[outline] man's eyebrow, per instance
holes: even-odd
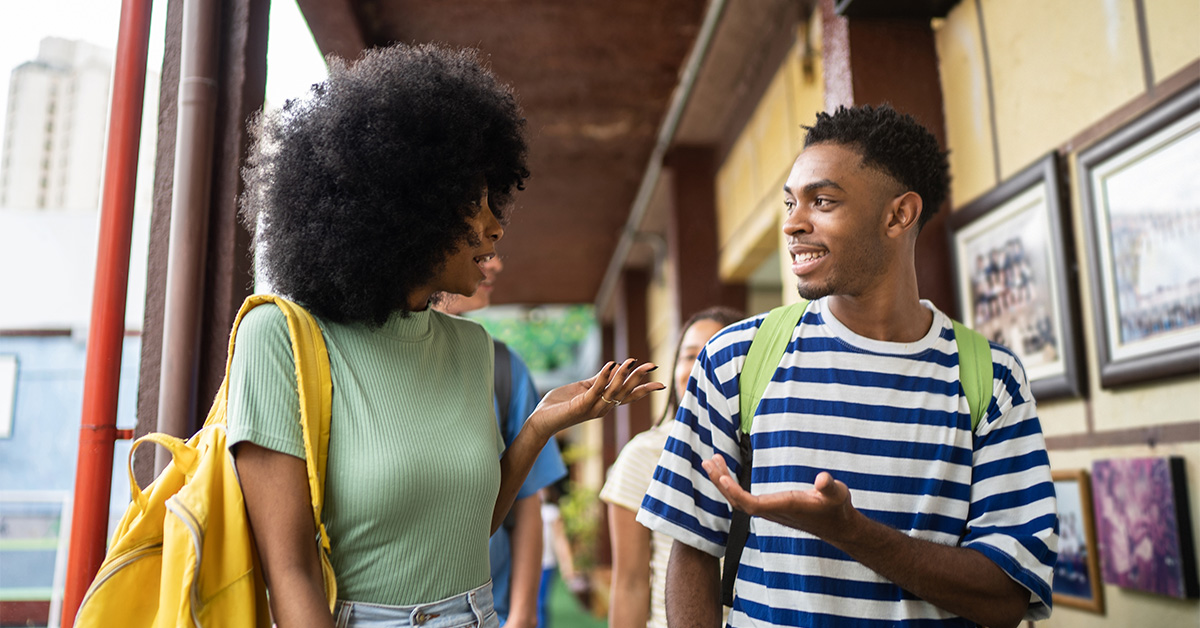
[[[845,190],[840,185],[833,181],[828,179],[823,179],[806,184],[801,190],[805,193],[809,193],[822,188],[831,188],[843,191]],[[786,183],[783,187],[783,191],[788,194],[793,194],[793,191]]]

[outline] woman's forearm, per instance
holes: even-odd
[[[610,538],[613,557],[612,588],[609,613],[610,628],[644,628],[648,621],[650,609],[650,531],[637,522],[633,511],[613,504],[608,504]]]
[[[298,627],[333,628],[333,621],[327,601],[320,559],[314,539],[315,533],[305,461],[296,457],[272,451],[251,443],[240,443],[234,451],[235,465],[239,475],[252,532],[264,572],[273,618],[279,628]]]
[[[538,455],[546,445],[550,436],[541,434],[534,420],[534,416],[531,416],[512,443],[506,449],[500,462],[501,472],[501,484],[494,508],[491,524],[491,533],[494,534],[504,520],[512,506],[521,487],[529,473]]]

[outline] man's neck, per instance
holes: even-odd
[[[850,330],[863,337],[889,342],[916,342],[927,334],[933,321],[933,312],[920,303],[919,299],[907,299],[903,302],[883,302],[879,300],[866,300],[853,297],[833,296],[827,300],[828,306],[835,317]]]
[[[850,330],[863,337],[890,342],[914,342],[924,337],[933,322],[933,312],[920,303],[915,270],[885,278],[861,295],[833,295],[827,299],[828,306],[835,317]]]

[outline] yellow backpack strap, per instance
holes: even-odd
[[[741,429],[746,434],[750,433],[755,412],[765,390],[772,378],[792,337],[794,331],[807,306],[808,301],[802,300],[797,303],[772,309],[756,333],[749,349],[739,379],[739,402]]]
[[[238,325],[245,314],[255,307],[268,303],[274,303],[285,314],[294,355],[300,414],[314,521],[322,554],[321,559],[325,579],[326,591],[331,610],[336,599],[336,584],[329,559],[330,545],[327,533],[321,519],[324,484],[326,474],[332,402],[332,382],[327,350],[319,324],[305,308],[277,295],[261,294],[248,297],[239,311],[230,336],[229,360],[226,370],[228,374],[232,362],[233,344]]]
[[[970,409],[972,433],[976,431],[992,399],[992,362],[990,344],[984,336],[955,320],[953,324],[958,354],[960,373],[960,380]]]

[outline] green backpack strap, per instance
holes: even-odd
[[[795,328],[808,305],[808,301],[802,299],[800,302],[775,308],[770,311],[755,336],[748,351],[739,379],[739,402],[742,432],[749,434],[756,409],[767,386],[771,380],[792,337]]]
[[[972,432],[976,430],[986,412],[992,398],[992,362],[990,344],[983,335],[954,319],[953,324],[958,352],[960,379],[970,409]]]
[[[739,379],[739,408],[741,421],[738,445],[741,464],[738,470],[738,482],[745,491],[750,491],[753,453],[750,441],[750,433],[755,412],[764,392],[779,364],[797,325],[807,306],[807,300],[794,304],[775,308],[770,311],[756,333],[747,354]],[[722,603],[726,606],[733,606],[733,588],[743,549],[748,539],[750,518],[746,512],[734,509],[731,513],[731,520],[726,547],[721,586]]]

